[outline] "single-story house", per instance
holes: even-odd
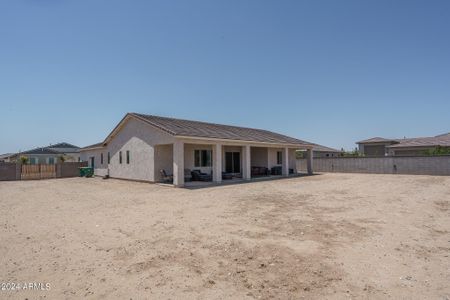
[[[6,154],[1,154],[0,157],[0,162],[11,162],[13,158],[14,160],[16,156],[16,154],[14,153],[4,153]]]
[[[366,156],[412,156],[423,155],[428,151],[432,151],[439,147],[450,148],[450,133],[447,133],[432,137],[409,138],[397,139],[390,139],[379,137],[369,139],[357,142],[360,153]]]
[[[124,117],[103,142],[88,146],[80,149],[81,159],[94,168],[94,175],[151,182],[159,182],[169,175],[173,175],[173,184],[179,187],[183,186],[193,170],[210,175],[214,182],[219,183],[224,179],[235,177],[248,180],[255,176],[261,176],[269,173],[287,176],[291,173],[296,173],[296,162],[295,151],[299,149],[305,149],[309,152],[308,171],[312,174],[312,144],[301,140],[265,130],[201,122],[134,113],[127,113]]]
[[[313,157],[316,158],[335,157],[343,156],[342,155],[342,150],[338,150],[333,148],[317,144],[313,144]]]
[[[28,157],[28,164],[57,164],[63,156],[65,161],[74,162],[80,161],[79,147],[65,142],[61,142],[63,143],[59,143],[43,147],[40,147],[15,154],[13,160],[16,161],[20,159],[20,157]]]

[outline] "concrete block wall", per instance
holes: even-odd
[[[0,163],[0,181],[16,180],[16,163]],[[19,174],[19,179],[20,177],[20,172]]]
[[[450,156],[413,156],[409,157],[354,157],[314,158],[314,172],[331,172],[354,173],[394,174],[432,175],[450,175]],[[306,159],[297,159],[297,170],[300,172],[306,172]]]
[[[66,162],[61,164],[61,163],[56,164],[56,178],[75,177],[79,176],[79,167],[83,167],[87,166],[87,162]],[[19,163],[0,163],[0,181],[21,180],[22,165]]]

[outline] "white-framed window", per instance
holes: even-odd
[[[55,164],[55,158],[53,157],[49,157],[48,160],[48,164]]]
[[[34,157],[30,157],[29,160],[29,164],[33,165],[37,164],[37,158]]]
[[[282,164],[282,151],[277,151],[277,164]]]
[[[194,166],[197,167],[211,167],[212,165],[212,150],[194,150]]]

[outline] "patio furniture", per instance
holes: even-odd
[[[193,170],[191,171],[192,181],[210,181],[212,180],[212,176],[208,174],[200,172],[202,171],[200,170]]]
[[[282,167],[280,166],[274,166],[276,167],[272,167],[271,172],[272,175],[282,175]]]
[[[184,178],[185,182],[193,181],[192,180],[191,170],[189,169],[184,169]]]
[[[266,176],[270,174],[269,169],[265,167],[252,166],[251,169],[251,176]]]
[[[161,168],[160,173],[161,177],[161,181],[165,183],[172,183],[173,181],[173,175],[168,175],[163,168],[162,170]]]

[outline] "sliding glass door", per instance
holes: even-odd
[[[225,152],[225,169],[226,173],[240,173],[240,152]]]

